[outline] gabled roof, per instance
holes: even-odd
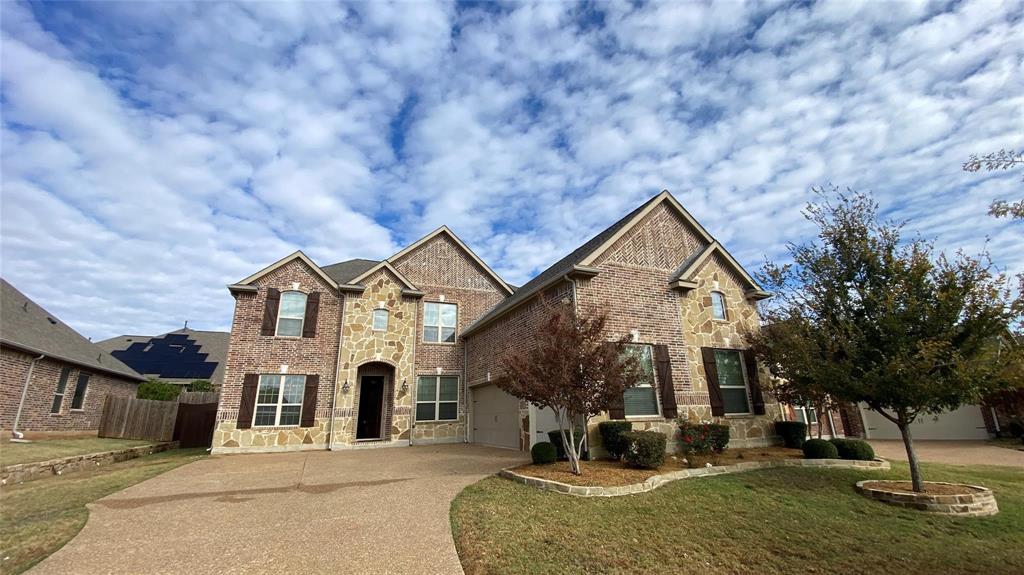
[[[534,295],[566,277],[574,274],[587,275],[595,275],[597,270],[591,267],[594,261],[611,247],[660,204],[665,203],[675,209],[700,237],[711,245],[701,254],[707,256],[705,252],[718,250],[754,288],[754,292],[767,296],[743,268],[667,190],[664,190],[601,232],[519,288],[511,296],[500,302],[486,314],[463,331],[462,336],[467,335],[528,300]],[[673,280],[680,281],[678,272]],[[690,264],[700,257],[696,256]]]
[[[234,284],[228,286],[231,291],[253,291],[252,282],[278,269],[294,260],[298,259],[306,264],[330,286],[337,288],[339,284],[327,274],[300,250],[285,257],[240,281]]]
[[[85,369],[105,372],[129,379],[143,381],[144,377],[71,328],[26,296],[5,280],[0,279],[0,343],[29,353],[42,355],[77,365]]]
[[[453,241],[465,252],[496,282],[510,295],[515,291],[512,287],[508,284],[480,258],[455,234],[447,226],[443,225],[442,226],[393,255],[386,261],[396,262],[404,256],[410,253],[422,245],[439,235],[445,234]]]
[[[380,262],[376,265],[368,269],[358,276],[352,279],[349,283],[357,285],[362,281],[376,272],[382,270],[386,270],[390,272],[403,283],[405,290],[410,290],[415,292],[419,289],[392,265],[387,259]]]
[[[353,279],[361,275],[370,269],[378,265],[381,262],[377,260],[371,260],[356,258],[325,266],[321,269],[335,280],[339,284],[350,284]]]
[[[184,328],[157,336],[133,335],[123,335],[97,342],[98,346],[145,376],[153,376],[172,383],[188,383],[197,379],[208,379],[217,384],[222,383],[231,332],[195,330]]]
[[[772,295],[763,290],[753,277],[748,273],[718,241],[714,241],[702,251],[689,258],[670,279],[670,283],[674,288],[689,289],[696,286],[694,276],[713,254],[718,254],[723,257],[748,285],[748,296],[757,299],[764,299]]]

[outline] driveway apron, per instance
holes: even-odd
[[[409,573],[462,574],[451,534],[448,509],[453,498],[466,486],[503,468],[524,461],[520,452],[469,445],[442,445],[344,451],[214,456],[171,471],[90,504],[90,518],[81,533],[60,550],[37,566],[31,573]]]
[[[1024,451],[1015,450],[991,445],[981,441],[959,441],[919,440],[913,442],[919,461],[958,465],[988,465],[1024,467]],[[907,457],[904,445],[900,440],[869,440],[877,455],[889,459],[906,462]]]

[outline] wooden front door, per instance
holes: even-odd
[[[371,376],[367,375],[361,377],[356,439],[381,439],[383,436],[381,427],[385,376]]]

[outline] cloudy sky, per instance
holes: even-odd
[[[225,286],[300,248],[322,265],[353,257],[383,258],[441,224],[447,224],[508,281],[520,284],[646,199],[666,187],[751,270],[810,233],[799,212],[813,185],[830,183],[874,192],[886,211],[946,248],[982,249],[987,237],[995,262],[1013,272],[1024,271],[1024,225],[986,216],[991,199],[1021,197],[1021,172],[965,174],[959,167],[971,153],[1024,147],[1024,5],[1020,2],[843,2],[790,5],[770,2],[574,4],[326,3],[2,3],[2,261],[2,276],[94,340],[122,333],[155,334],[189,324],[198,329],[229,329],[233,302]]]

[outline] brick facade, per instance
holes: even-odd
[[[79,432],[94,431],[98,429],[105,398],[109,395],[121,397],[135,397],[139,382],[90,369],[85,369],[73,364],[50,358],[46,358],[35,363],[19,423],[19,430],[26,433],[45,432]],[[0,351],[0,429],[7,431],[11,430],[18,408],[30,365],[37,356],[4,346]],[[50,413],[61,372],[64,367],[71,368],[59,414]],[[90,374],[83,402],[82,409],[71,410],[72,399],[82,373]]]

